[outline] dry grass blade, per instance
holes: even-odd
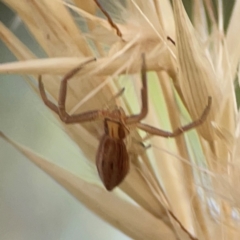
[[[32,33],[35,37],[38,42],[40,42],[42,47],[46,53],[50,56],[84,56],[82,55],[88,56],[92,55],[89,48],[87,43],[80,33],[80,31],[73,20],[70,14],[67,10],[62,1],[29,1],[3,1],[18,13],[21,17]]]
[[[240,1],[235,1],[234,9],[230,19],[229,26],[227,32],[226,39],[229,56],[229,59],[231,68],[231,72],[233,76],[236,74],[237,68],[239,64],[240,50],[240,41],[239,36],[240,35],[236,34],[236,29],[237,29],[239,25],[238,25],[240,17]]]
[[[17,62],[1,64],[0,67],[0,73],[17,74],[53,74],[51,75],[63,74],[79,65],[84,62],[88,60],[93,57],[84,58],[86,57],[61,57],[57,58],[53,58],[30,60],[32,61]],[[111,62],[111,61],[112,57],[99,59],[97,63],[91,63],[87,68],[78,74],[86,75],[89,70],[95,69],[103,64],[103,63],[110,62],[112,63],[103,68],[99,69],[97,73],[101,76],[111,75],[112,74],[120,68],[118,67],[126,63],[129,59],[130,55],[127,54],[126,56],[122,56]],[[149,62],[149,70],[153,70],[162,71],[167,69],[165,64],[161,64],[161,62],[164,62],[164,54],[163,56],[152,60],[157,60]],[[135,62],[129,70],[129,73],[136,73],[140,68],[140,62]],[[9,45],[10,47],[13,45]]]
[[[238,239],[233,231],[229,230],[227,223],[234,227],[232,209],[229,203],[233,186],[224,192],[229,180],[238,182],[237,169],[230,178],[229,159],[238,167],[238,134],[236,134],[236,110],[234,87],[233,83],[236,70],[239,63],[239,46],[234,34],[238,22],[240,5],[238,0],[229,26],[226,46],[222,27],[223,21],[222,6],[219,2],[219,21],[216,21],[210,1],[205,1],[206,9],[201,1],[194,1],[194,28],[186,13],[181,0],[133,0],[104,2],[96,0],[88,1],[74,0],[75,4],[63,1],[33,0],[4,0],[20,17],[46,54],[45,58],[39,59],[4,26],[0,22],[0,37],[10,50],[22,61],[0,64],[0,73],[11,73],[41,75],[49,99],[54,104],[63,102],[59,98],[60,81],[67,72],[96,56],[96,61],[88,63],[68,82],[67,89],[66,115],[77,114],[99,109],[112,109],[112,104],[122,107],[126,115],[138,114],[141,108],[141,94],[142,84],[140,75],[142,63],[140,55],[145,52],[148,75],[148,86],[149,100],[148,115],[141,120],[144,125],[137,123],[128,126],[120,116],[119,120],[130,133],[125,142],[131,160],[131,170],[117,190],[110,193],[104,190],[100,181],[93,184],[90,178],[85,180],[50,162],[0,133],[3,138],[55,180],[76,198],[104,219],[134,239],[199,239]],[[91,163],[95,163],[97,147],[105,129],[102,119],[94,121],[68,125],[60,122],[65,131],[79,147],[84,155]],[[181,127],[199,118],[207,105],[209,96],[212,100],[210,113],[201,126],[173,139],[168,139],[157,136],[148,139],[149,135],[135,128],[148,125],[168,131],[172,131],[179,128],[179,132],[184,131]],[[210,37],[206,15],[210,13],[210,19],[214,29]],[[205,45],[200,41],[198,32],[205,41]],[[103,13],[103,18],[97,16],[96,12]],[[237,203],[238,193],[233,198]],[[142,143],[142,139],[150,141]],[[58,113],[56,105],[54,111]],[[150,143],[151,147],[145,148]]]
[[[15,36],[8,28],[4,26],[4,24],[0,22],[0,37],[1,39],[11,51],[15,53],[15,55],[19,60],[34,59],[35,57],[35,55],[17,38]],[[0,67],[2,67],[1,65]]]
[[[116,195],[108,192],[84,181],[80,178],[72,174],[66,170],[57,166],[56,165],[37,155],[28,149],[13,141],[0,132],[0,136],[6,140],[10,144],[17,149],[30,160],[55,180],[75,197],[82,202],[89,208],[110,223],[130,236],[134,239],[145,240],[145,239],[162,240],[168,239],[171,240],[176,240],[175,236],[169,228],[161,221],[142,209],[140,211],[138,205],[132,204],[125,200],[120,198]],[[139,219],[143,219],[141,226],[139,224]]]
[[[0,72],[2,73],[15,74],[13,73],[22,74],[31,74],[29,75],[47,74],[51,73],[51,75],[54,75],[63,74],[72,69],[78,66],[92,58],[93,57],[84,58],[65,57],[61,58],[53,58],[39,59],[29,60],[31,61],[17,62],[11,63],[1,64],[0,68]],[[89,65],[87,69],[89,70]]]
[[[214,118],[217,113],[215,112],[216,106],[218,106],[220,102],[221,94],[220,90],[217,84],[216,78],[211,67],[211,65],[204,52],[202,47],[190,22],[181,2],[179,1],[174,1],[174,13],[176,25],[178,58],[179,58],[180,75],[179,78],[182,93],[185,99],[188,104],[188,108],[194,120],[198,117],[206,105],[208,96],[211,96],[213,99],[213,106],[211,110],[210,116],[207,121],[208,123],[199,128],[201,129],[201,133],[207,140],[211,141],[215,138],[210,124],[210,120]]]

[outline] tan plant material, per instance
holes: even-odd
[[[130,136],[126,142],[131,158],[131,171],[119,188],[110,193],[106,192],[101,182],[94,183],[89,179],[82,179],[57,166],[2,134],[3,138],[14,146],[79,200],[104,219],[130,236],[135,239],[239,239],[239,231],[232,215],[239,203],[239,192],[234,190],[235,182],[239,182],[238,152],[239,147],[238,112],[235,101],[234,83],[240,56],[238,37],[234,32],[239,21],[239,0],[236,5],[225,37],[222,27],[223,15],[219,6],[219,23],[213,18],[211,4],[206,4],[206,9],[201,1],[193,1],[193,24],[188,18],[181,0],[174,0],[172,6],[169,0],[127,0],[123,6],[119,1],[107,1],[103,4],[93,1],[76,1],[69,3],[58,0],[53,1],[43,0],[5,0],[4,2],[17,13],[44,51],[47,57],[40,59],[12,34],[4,25],[0,23],[0,37],[6,45],[17,57],[20,61],[0,64],[0,73],[30,74],[36,77],[41,74],[46,90],[53,101],[58,102],[60,78],[70,70],[95,56],[97,60],[88,64],[72,79],[68,82],[67,110],[70,115],[96,109],[102,109],[112,103],[122,107],[127,115],[137,114],[141,108],[140,99],[141,79],[140,81],[141,54],[145,52],[148,71],[149,95],[149,112],[143,122],[160,129],[171,131],[199,118],[207,104],[208,97],[212,97],[212,105],[209,116],[199,128],[172,139],[150,136],[132,127]],[[89,161],[95,163],[96,150],[103,131],[102,120],[80,124],[67,125],[61,122],[66,132],[79,147]],[[211,33],[208,29],[207,13],[210,17]],[[119,98],[114,98],[124,87],[125,91]],[[132,201],[126,201],[123,193],[127,194]],[[76,22],[79,18],[83,22],[80,27]]]

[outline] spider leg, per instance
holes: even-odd
[[[47,107],[48,107],[53,111],[58,114],[58,107],[48,99],[46,94],[44,86],[42,81],[42,77],[43,76],[39,75],[38,80],[39,89],[40,93],[41,96],[43,101]]]
[[[112,115],[107,111],[95,110],[82,113],[74,115],[68,115],[65,111],[65,114],[64,115],[60,115],[60,111],[58,106],[53,103],[47,98],[43,83],[42,84],[41,76],[41,74],[38,79],[39,83],[39,87],[40,93],[44,103],[48,107],[56,113],[57,113],[62,121],[68,124],[73,123],[78,123],[87,121],[91,121],[95,120],[99,118],[103,118]],[[65,105],[64,108],[65,110]]]
[[[194,128],[202,124],[205,120],[209,113],[212,101],[212,99],[209,95],[208,100],[208,104],[204,110],[200,118],[182,127],[178,128],[172,132],[165,131],[142,123],[137,123],[136,126],[137,127],[142,130],[153,135],[161,136],[167,138],[171,137],[175,137],[183,133],[184,132]]]
[[[60,115],[59,112],[59,107],[49,100],[47,97],[43,82],[42,81],[42,77],[43,76],[39,75],[38,80],[39,89],[42,99],[46,106],[50,108],[51,110]],[[67,74],[67,75],[63,78],[67,80],[66,81],[70,78],[74,76],[84,65],[96,59],[90,59],[76,68],[72,70],[68,73]],[[66,91],[65,93],[65,100],[66,98]],[[61,94],[61,89],[60,91],[60,96]],[[64,93],[63,96],[64,98]]]
[[[144,118],[145,118],[148,112],[148,101],[147,84],[147,80],[146,67],[145,54],[142,54],[142,66],[141,71],[142,87],[141,92],[142,108],[140,113],[136,115],[129,116],[126,120],[127,125],[128,124],[131,124],[136,123],[140,121]]]
[[[113,21],[108,13],[102,6],[99,2],[98,0],[94,0],[94,1],[99,8],[105,16],[107,19],[111,27],[115,29],[118,36],[122,38],[122,34],[119,28],[118,27]]]
[[[99,118],[104,118],[108,117],[113,118],[115,117],[111,112],[102,110],[95,110],[82,113],[78,114],[70,115],[66,112],[65,106],[67,91],[67,81],[71,78],[80,70],[81,70],[84,65],[96,59],[91,59],[80,66],[72,70],[65,75],[61,82],[59,94],[58,106],[53,103],[47,98],[43,83],[40,75],[38,79],[39,83],[39,88],[41,96],[46,106],[47,106],[56,113],[57,113],[62,121],[68,124],[75,123],[77,123],[89,121],[93,121]]]
[[[67,83],[69,79],[70,79],[80,71],[84,65],[88,64],[90,62],[96,60],[94,59],[90,59],[79,66],[73,69],[66,74],[61,81],[61,83],[59,93],[58,108],[58,112],[61,119],[63,122],[68,121],[64,119],[68,119],[72,117],[66,112],[66,108],[65,106],[66,102],[67,88]]]

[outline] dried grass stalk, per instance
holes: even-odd
[[[146,52],[148,69],[153,71],[148,74],[150,89],[149,112],[145,122],[156,127],[168,130],[174,129],[199,117],[207,103],[208,96],[212,97],[213,104],[210,115],[202,126],[195,130],[171,140],[156,137],[150,138],[152,148],[145,150],[128,143],[129,150],[132,155],[131,172],[115,192],[109,193],[102,189],[101,183],[92,183],[91,179],[82,179],[59,167],[2,135],[10,143],[51,176],[74,196],[99,215],[134,239],[238,239],[239,231],[233,231],[235,224],[230,216],[233,209],[230,204],[231,190],[224,194],[225,189],[231,189],[233,180],[237,179],[237,167],[231,176],[228,170],[230,160],[238,167],[238,136],[236,119],[237,113],[233,83],[240,56],[239,51],[235,52],[230,43],[236,41],[233,32],[239,17],[237,4],[228,28],[227,45],[223,34],[221,24],[217,25],[213,14],[211,23],[214,30],[209,35],[206,22],[207,14],[212,12],[211,5],[207,5],[206,12],[201,1],[193,2],[194,27],[189,19],[180,0],[173,1],[173,7],[168,0],[151,1],[137,0],[127,0],[124,5],[112,1],[98,6],[92,1],[75,1],[75,5],[61,1],[9,0],[4,2],[19,15],[46,54],[46,58],[39,59],[5,27],[1,23],[0,28],[1,38],[21,62],[5,63],[0,66],[0,73],[43,74],[44,83],[49,94],[57,102],[59,87],[59,79],[56,75],[65,73],[69,70],[87,60],[97,56],[97,61],[89,64],[75,77],[69,83],[67,109],[71,114],[104,107],[123,87],[129,89],[122,97],[115,100],[115,104],[122,106],[127,114],[137,113],[140,108],[139,94],[141,86],[138,73],[141,65],[141,53]],[[95,154],[103,123],[98,121],[79,125],[62,125],[71,138],[81,149],[88,160],[95,162]],[[131,138],[141,139],[147,137],[142,133],[132,128]],[[97,16],[96,11],[109,13],[108,20]],[[83,22],[80,29],[69,10]],[[137,204],[124,200],[122,192],[128,195]],[[199,34],[207,43],[203,44],[199,38]],[[125,77],[119,74],[133,74]],[[218,214],[214,206],[220,209]],[[219,12],[220,20],[224,17]],[[237,202],[236,194],[233,199]]]

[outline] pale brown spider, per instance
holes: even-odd
[[[61,120],[67,124],[79,123],[101,119],[104,119],[104,128],[105,132],[100,141],[96,157],[96,163],[99,175],[107,190],[110,191],[115,187],[120,184],[128,172],[129,170],[129,159],[127,150],[124,141],[125,137],[129,134],[128,125],[133,124],[138,128],[150,134],[167,138],[170,137],[176,137],[184,132],[196,127],[203,123],[207,116],[210,110],[212,99],[208,96],[208,103],[200,118],[182,127],[178,128],[172,132],[165,131],[142,123],[140,121],[145,118],[148,112],[148,105],[147,82],[146,69],[145,56],[143,53],[142,58],[142,66],[141,71],[142,85],[141,96],[142,108],[139,114],[127,116],[122,108],[117,108],[113,111],[107,110],[93,110],[82,113],[70,115],[66,112],[65,107],[67,88],[67,81],[77,73],[83,66],[89,62],[89,61],[74,69],[67,73],[61,81],[58,104],[58,106],[48,100],[41,78],[39,75],[39,88],[41,96],[45,104],[59,116]]]

